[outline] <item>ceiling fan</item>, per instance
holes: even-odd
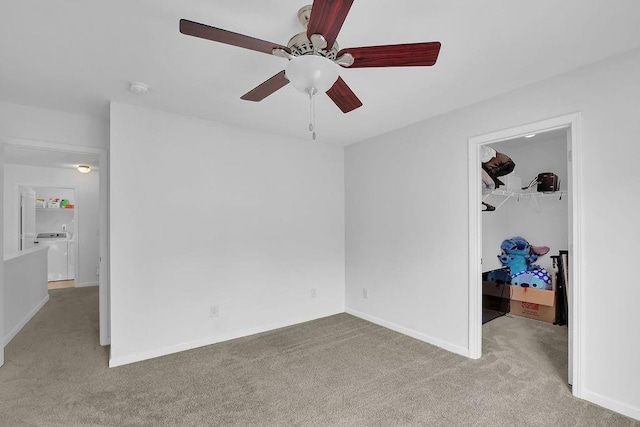
[[[325,92],[345,114],[359,107],[363,104],[339,75],[336,64],[344,68],[424,66],[432,66],[436,62],[441,44],[434,42],[358,47],[339,50],[336,39],[354,0],[314,0],[313,5],[304,6],[298,12],[299,21],[306,27],[306,31],[296,35],[285,46],[184,19],[180,20],[180,32],[184,34],[244,48],[285,58],[290,61],[286,69],[275,75],[241,97],[241,99],[258,102],[285,86],[290,82],[299,90],[312,95],[318,92]]]

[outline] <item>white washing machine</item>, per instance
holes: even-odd
[[[35,244],[48,246],[48,281],[53,281],[70,280],[74,278],[74,267],[72,257],[70,252],[71,244],[68,233],[65,232],[57,233],[38,233]]]

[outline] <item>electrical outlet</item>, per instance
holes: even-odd
[[[368,299],[368,290],[367,288],[363,288],[362,295],[364,299]]]
[[[317,294],[316,290],[317,289],[313,288],[311,290],[311,298],[313,298],[311,299],[316,298]]]
[[[211,305],[210,308],[210,317],[218,317],[219,313],[219,308],[217,304],[215,305]]]

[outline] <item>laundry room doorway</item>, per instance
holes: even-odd
[[[581,141],[580,114],[576,113],[475,137],[469,139],[469,337],[470,358],[480,358],[482,354],[483,272],[500,270],[503,264],[496,256],[503,249],[497,233],[487,237],[494,240],[484,244],[483,227],[483,215],[490,215],[495,212],[482,212],[483,201],[495,208],[498,215],[505,215],[499,211],[508,200],[515,198],[527,204],[528,209],[540,212],[551,200],[543,200],[537,191],[525,189],[530,184],[535,185],[538,177],[522,176],[520,191],[515,188],[519,183],[509,182],[510,188],[506,188],[490,203],[485,202],[482,192],[482,156],[486,148],[497,147],[507,152],[511,140],[524,146],[523,137],[534,135],[567,135],[562,150],[566,149],[566,180],[563,194],[559,188],[548,197],[558,199],[563,196],[566,204],[566,216],[557,220],[566,224],[566,241],[568,250],[564,251],[566,272],[568,341],[568,380],[576,397],[581,397],[580,335],[581,319],[580,289],[579,285],[582,267],[581,234]],[[562,246],[563,235],[552,236],[539,234],[541,240],[553,240],[558,249]],[[505,239],[518,236],[513,232],[519,228],[506,226],[504,230]],[[545,246],[545,242],[531,241],[531,245],[538,247]],[[513,286],[509,286],[509,290],[518,290]],[[531,170],[526,175],[535,175]],[[558,204],[551,209],[559,209]],[[502,261],[509,261],[506,256]]]

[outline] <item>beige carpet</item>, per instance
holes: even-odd
[[[566,382],[566,329],[528,319],[503,317],[484,325],[484,358],[474,361],[450,353],[351,316],[343,314],[279,330],[117,368],[107,369],[108,353],[98,344],[97,287],[51,290],[51,299],[6,348],[6,365],[0,369],[0,426],[44,425],[71,426],[82,425],[137,425],[348,426],[385,426],[408,425],[437,426],[481,425],[492,426],[640,426],[638,422],[572,397]]]

